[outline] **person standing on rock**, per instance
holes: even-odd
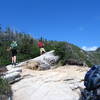
[[[38,46],[40,49],[40,55],[44,54],[46,52],[44,48],[44,44],[41,39],[40,41],[39,39]]]
[[[16,61],[17,49],[17,42],[16,41],[12,41],[11,45],[10,43],[10,48],[12,56],[12,65],[16,65]]]

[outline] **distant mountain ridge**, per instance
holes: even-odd
[[[96,52],[100,52],[100,47],[96,49]]]

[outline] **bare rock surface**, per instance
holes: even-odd
[[[90,69],[86,67],[76,66],[67,65],[65,66],[60,66],[59,68],[53,69],[55,68],[54,64],[55,65],[59,57],[54,55],[54,51],[50,51],[40,56],[30,60],[19,63],[16,67],[12,67],[12,65],[10,65],[6,66],[7,70],[8,70],[5,74],[4,78],[5,78],[10,82],[17,82],[11,85],[13,93],[13,100],[80,100],[81,91],[84,87],[83,81],[84,79],[85,73]],[[41,70],[37,70],[38,67]],[[52,68],[53,65],[54,67]],[[45,70],[48,69],[50,70]],[[18,81],[19,80],[21,81]]]
[[[84,76],[88,69],[87,67],[83,67],[73,66],[65,65],[67,66],[62,66],[58,68],[54,69],[47,70],[43,71],[39,71],[27,69],[23,68],[22,71],[22,75],[23,79],[20,81],[13,84],[12,85],[13,96],[13,100],[79,100],[80,98],[80,88],[84,88],[83,82]]]

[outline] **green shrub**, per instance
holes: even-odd
[[[94,65],[90,62],[92,61],[86,60],[86,64],[90,67],[91,67]]]
[[[0,95],[4,95],[8,96],[12,95],[12,93],[11,88],[7,81],[1,78],[0,79]]]

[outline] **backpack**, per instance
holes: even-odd
[[[94,65],[86,74],[84,80],[84,84],[86,88],[85,88],[83,92],[81,92],[82,96],[82,99],[80,100],[100,100],[100,65]]]
[[[14,42],[12,43],[11,44],[11,48],[13,49],[17,49],[17,44],[18,43]]]
[[[86,74],[84,80],[84,84],[87,90],[92,90],[96,89],[100,87],[100,65],[94,65]]]
[[[45,45],[41,42],[38,42],[38,47],[40,48],[44,46]]]

